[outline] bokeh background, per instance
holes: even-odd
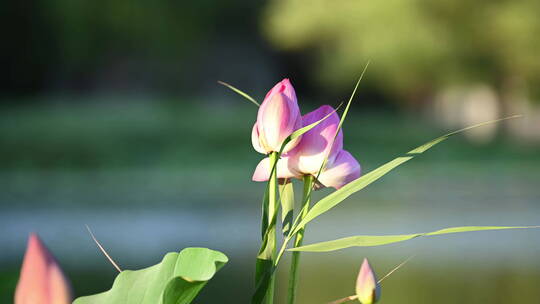
[[[520,113],[523,118],[483,128],[449,140],[383,178],[309,225],[307,243],[360,234],[390,234],[420,232],[461,225],[539,225],[540,217],[540,2],[531,0],[467,1],[462,0],[312,1],[287,0],[253,1],[34,0],[1,2],[3,43],[0,48],[0,275],[0,303],[11,303],[29,231],[38,232],[65,269],[77,296],[108,290],[116,273],[95,246],[83,225],[88,224],[122,268],[135,269],[155,264],[168,252],[191,246],[205,246],[225,252],[232,260],[202,292],[196,303],[248,303],[253,287],[254,258],[259,244],[259,211],[263,185],[249,180],[260,155],[251,149],[250,134],[257,108],[215,82],[222,79],[261,99],[274,83],[288,76],[296,87],[303,114],[325,103],[335,105],[347,99],[365,63],[372,61],[344,127],[346,148],[359,159],[365,172],[446,131],[482,121]],[[299,303],[323,303],[352,294],[356,273],[363,257],[369,257],[380,277],[412,254],[415,258],[384,282],[382,303],[540,303],[540,230],[472,233],[419,240],[376,248],[351,249],[325,254],[303,254]],[[284,301],[287,264],[281,268],[278,298]],[[315,197],[329,193],[323,189]]]

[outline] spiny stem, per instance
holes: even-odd
[[[289,276],[288,294],[287,303],[289,304],[293,304],[295,301],[298,282],[298,269],[300,261],[300,252],[293,252],[292,255],[291,266]],[[302,204],[302,210],[299,216],[301,219],[304,218],[307,213],[309,207],[311,190],[313,186],[313,177],[310,175],[306,175],[303,180],[304,182]],[[305,228],[298,230],[295,241],[294,245],[297,247],[302,245]]]

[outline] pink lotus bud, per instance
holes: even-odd
[[[285,156],[278,160],[276,171],[278,178],[302,178],[302,174],[295,171],[291,171],[294,169],[289,165],[290,158]],[[260,161],[256,168],[252,178],[253,181],[259,181],[257,182],[268,181],[271,169],[270,159],[267,157]]]
[[[328,161],[328,162],[325,168],[321,173],[318,180],[323,186],[328,187],[332,187],[338,189],[342,187],[350,182],[359,178],[361,174],[361,167],[357,160],[348,152],[345,150],[341,150],[332,161]]]
[[[360,303],[365,304],[372,304],[377,302],[380,298],[380,286],[377,280],[376,276],[369,263],[367,259],[364,259],[357,279],[356,286],[356,294]]]
[[[326,166],[321,173],[317,182],[318,187],[332,187],[338,189],[350,182],[360,177],[361,171],[360,165],[352,155],[343,149],[343,133],[341,129],[336,137],[336,131],[339,126],[340,119],[331,106],[324,105],[302,117],[303,127],[327,117],[312,129],[304,134],[301,140],[296,147],[284,155],[278,162],[277,173],[278,178],[301,178],[305,175],[317,176],[326,156],[327,158]],[[268,180],[270,169],[270,165],[268,159],[264,159],[259,164],[256,169],[252,179],[255,181],[264,181]]]
[[[15,304],[70,304],[72,300],[71,291],[69,284],[62,271],[54,258],[36,234],[31,234],[28,241],[27,250],[24,257],[19,281],[16,288],[15,297]]]
[[[316,175],[319,171],[323,163],[324,159],[328,156],[328,163],[332,163],[343,146],[343,132],[340,130],[336,138],[336,132],[339,126],[340,118],[332,107],[328,105],[324,105],[302,117],[303,127],[316,122],[328,116],[328,117],[321,122],[312,129],[303,135],[302,139],[294,149],[290,151],[288,155],[293,159],[297,170],[304,174]]]
[[[252,135],[252,143],[256,151],[266,154],[279,151],[283,142],[291,134],[302,126],[302,120],[294,89],[288,79],[284,79],[273,87],[267,94],[259,109],[256,122],[253,128]],[[283,151],[285,153],[295,147],[301,137],[299,137],[288,143]]]

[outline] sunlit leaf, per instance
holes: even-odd
[[[426,143],[391,161],[364,175],[330,194],[322,199],[311,208],[305,218],[296,225],[293,229],[293,234],[297,232],[308,223],[317,217],[323,214],[343,201],[351,195],[361,190],[386,174],[395,168],[443,141],[452,136],[474,128],[508,119],[515,118],[521,116],[513,116],[505,118],[475,125],[449,133]]]
[[[228,262],[228,258],[223,253],[205,248],[187,248],[178,253],[168,253],[160,263],[144,269],[134,271],[126,270],[121,272],[116,278],[110,290],[99,294],[77,298],[73,304],[131,304],[135,303],[142,304],[186,304],[191,302],[206,284],[224,264]]]
[[[280,199],[282,219],[282,227],[283,235],[286,236],[290,231],[292,224],[293,219],[294,201],[295,203],[294,196],[294,188],[292,182],[288,181],[279,186]]]
[[[493,230],[516,229],[539,228],[539,226],[464,226],[460,227],[446,228],[432,232],[398,235],[383,235],[381,236],[367,235],[348,237],[330,241],[311,244],[295,248],[289,249],[289,251],[316,252],[327,252],[352,247],[368,247],[385,245],[405,241],[424,236],[433,236],[447,234],[466,232]]]

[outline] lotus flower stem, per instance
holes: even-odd
[[[292,257],[291,266],[289,276],[288,294],[287,303],[289,304],[293,304],[295,301],[298,282],[298,268],[300,261],[300,252],[293,252]],[[309,175],[305,175],[303,179],[304,185],[303,190],[302,207],[302,211],[299,216],[302,220],[307,213],[309,206],[312,188],[313,188],[313,176]],[[300,229],[296,235],[295,244],[294,242],[295,247],[301,246],[303,241],[304,231],[305,233],[305,227]],[[307,204],[308,207],[304,208]]]
[[[278,203],[276,194],[277,192],[277,175],[276,170],[272,170],[271,175],[269,181],[268,211],[268,227],[269,231],[268,236],[268,242],[272,251],[272,260],[276,261],[277,256],[276,247],[276,237],[277,231],[274,224],[272,224],[272,219],[274,218],[277,211]],[[273,304],[274,292],[275,279],[275,275],[272,273],[270,280],[268,289],[266,295],[265,299],[267,304]],[[270,155],[270,163],[273,164],[277,162],[279,157],[278,152],[271,152]]]

